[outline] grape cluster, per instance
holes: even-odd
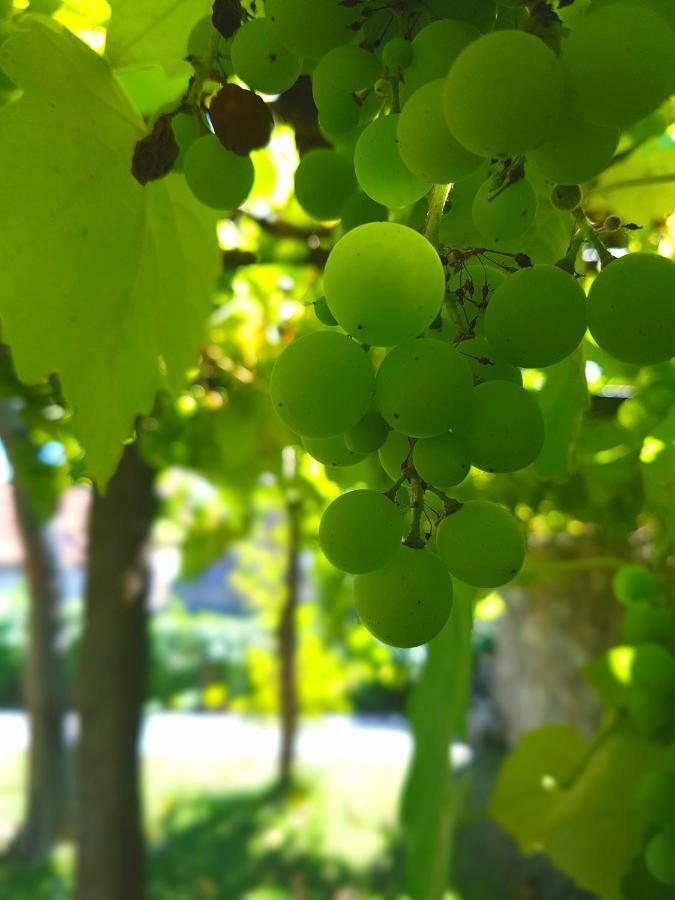
[[[626,565],[619,569],[613,579],[613,589],[617,600],[624,605],[623,638],[632,648],[630,676],[625,695],[625,709],[634,728],[664,747],[663,764],[640,780],[635,798],[636,808],[650,824],[644,854],[646,867],[655,880],[669,886],[675,886],[675,656],[670,652],[675,638],[675,620],[664,601],[659,583],[652,572],[640,565]]]
[[[511,4],[488,0],[407,0],[406,4],[360,0],[266,0],[264,17],[243,13],[240,28],[199,55],[200,33],[192,37],[193,53],[213,77],[214,60],[256,93],[282,93],[308,71],[324,146],[305,151],[295,173],[295,199],[308,216],[335,228],[336,240],[325,265],[322,296],[314,305],[321,328],[301,336],[282,351],[272,372],[270,390],[274,408],[314,458],[328,466],[349,466],[374,460],[391,480],[385,492],[361,488],[342,495],[324,512],[319,541],[328,560],[353,576],[357,610],[366,626],[382,640],[402,647],[427,642],[444,626],[452,604],[452,576],[486,590],[507,583],[523,565],[525,543],[519,523],[505,508],[481,498],[463,483],[472,468],[489,473],[516,472],[535,462],[545,442],[545,423],[535,393],[523,386],[522,368],[546,369],[577,353],[588,329],[597,346],[621,362],[645,366],[669,360],[675,354],[675,264],[661,255],[638,252],[615,260],[600,241],[602,228],[585,215],[583,184],[605,170],[615,155],[622,130],[656,109],[675,88],[675,26],[663,0],[592,0],[565,30],[546,4]],[[233,153],[227,123],[193,129],[182,111],[175,124],[186,180],[198,198],[221,210],[242,203],[254,176],[249,155]],[[576,266],[580,249],[592,245],[603,263],[587,294]],[[621,72],[621,90],[607,85],[615,72]]]

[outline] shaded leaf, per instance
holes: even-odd
[[[211,0],[121,0],[110,0],[112,13],[106,41],[106,56],[114,67],[143,62],[159,62],[168,67],[185,58],[188,38],[193,27],[200,19],[209,15],[211,10]]]

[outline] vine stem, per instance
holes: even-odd
[[[597,252],[603,268],[613,262],[614,258],[602,241],[599,238],[595,232],[593,226],[581,208],[577,208],[573,214],[578,227],[584,238]]]
[[[413,518],[410,530],[405,542],[407,546],[419,549],[424,548],[425,544],[421,532],[421,521],[424,505],[424,499],[425,485],[419,477],[415,475],[411,480],[411,496],[413,511]]]
[[[212,27],[204,61],[195,65],[195,73],[186,98],[186,102],[199,108],[201,94],[205,83],[209,78],[214,69],[221,35],[214,27]]]
[[[595,194],[603,194],[628,188],[661,184],[675,182],[675,172],[652,176],[640,178],[628,179],[608,184],[603,186],[599,186],[588,192],[587,196],[591,196]]]
[[[426,237],[434,246],[438,247],[439,243],[439,237],[440,225],[446,202],[452,188],[452,184],[440,184],[433,187],[427,195],[428,210],[424,227],[423,232]]]

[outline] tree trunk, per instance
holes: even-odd
[[[285,580],[285,595],[278,630],[278,644],[280,671],[280,729],[281,733],[279,767],[279,786],[285,790],[291,784],[298,716],[298,706],[295,656],[297,643],[296,626],[296,610],[299,596],[300,580],[301,518],[301,501],[290,497],[286,502],[287,530],[287,558]]]
[[[65,822],[69,798],[68,755],[64,731],[64,720],[67,702],[66,679],[62,656],[58,644],[60,581],[59,565],[49,524],[40,521],[23,486],[15,467],[13,494],[16,516],[24,553],[24,565],[29,591],[28,647],[24,675],[24,701],[30,724],[25,821],[10,849],[10,855],[21,862],[36,863],[47,857]]]
[[[141,460],[134,446],[128,446],[105,496],[95,496],[90,515],[85,621],[78,681],[78,701],[81,729],[78,757],[78,823],[77,900],[140,900],[143,893],[143,836],[137,743],[145,685],[146,652],[145,605],[148,583],[147,543],[154,515],[153,471]]]

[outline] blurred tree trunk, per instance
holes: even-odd
[[[47,857],[66,820],[70,790],[68,755],[64,731],[67,696],[64,664],[58,642],[60,586],[60,570],[55,546],[49,523],[40,520],[21,481],[19,468],[15,467],[12,487],[16,518],[24,553],[24,565],[29,591],[28,647],[24,673],[24,704],[30,721],[30,742],[28,756],[25,820],[10,849],[10,855],[21,862],[36,863]],[[4,441],[11,459],[11,445],[3,432]]]
[[[81,734],[78,756],[78,852],[76,897],[80,900],[140,900],[143,894],[143,833],[137,744],[145,686],[146,652],[146,599],[148,584],[147,544],[155,509],[152,471],[140,458],[134,445],[127,446],[120,464],[104,496],[95,495],[90,515],[85,621],[78,681],[78,700]]]
[[[297,682],[296,675],[296,648],[297,644],[296,623],[296,610],[299,597],[300,579],[301,525],[301,500],[290,495],[286,500],[287,534],[287,554],[285,580],[285,595],[278,630],[278,643],[280,674],[280,727],[281,733],[279,767],[279,783],[282,789],[287,789],[291,784],[298,716]]]

